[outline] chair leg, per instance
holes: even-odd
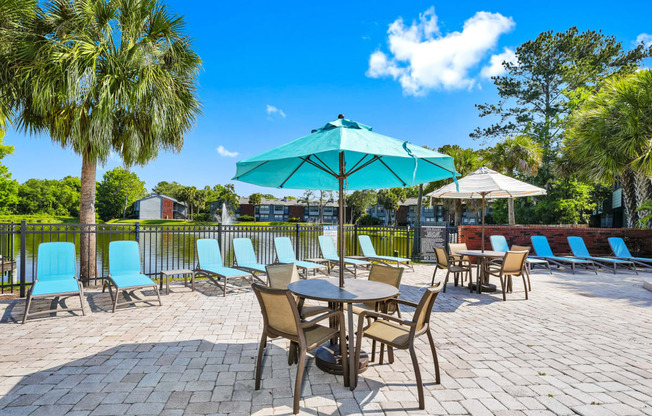
[[[437,270],[438,270],[438,264],[437,264],[434,270],[431,282],[431,286],[435,285],[434,284],[435,279]]]
[[[443,292],[445,293],[446,292],[446,288],[450,273],[450,269],[448,269],[447,272],[444,282]]]
[[[527,277],[528,286],[528,290],[531,291],[532,289],[530,278],[530,274],[527,265],[524,269],[525,273]]]
[[[384,353],[384,349],[385,345],[384,343],[380,343],[379,364],[383,365]]]
[[[83,287],[81,283],[82,282],[78,282],[79,288],[80,289],[79,291],[80,303],[81,307],[82,315],[85,316],[85,311],[83,299]]]
[[[299,405],[301,394],[303,374],[305,366],[306,356],[306,352],[305,348],[301,347],[300,349],[297,368],[296,383],[295,382],[294,401],[293,412],[295,414],[299,413]]]
[[[353,386],[357,386],[357,369],[359,361],[359,350],[361,346],[357,345],[358,356],[355,351],[347,351],[347,345],[346,332],[344,322],[340,322],[340,334],[339,338],[340,342],[340,348],[343,366],[344,380],[344,386],[347,387]],[[355,375],[356,380],[350,380],[349,361],[349,355],[354,355],[352,356],[357,357],[357,361],[353,362],[356,368]],[[362,332],[362,328],[358,331]],[[352,333],[351,336],[355,336]]]
[[[425,407],[424,399],[423,386],[419,367],[415,350],[414,345],[410,345],[409,349],[413,365],[417,384],[419,404],[419,408],[423,410]]]
[[[224,282],[223,293],[223,297],[227,296],[226,295],[227,285],[227,280],[228,280],[225,276],[224,278]]]
[[[389,364],[393,364],[394,362],[394,360],[393,347],[392,347],[388,345],[387,347],[388,355],[388,360]]]
[[[527,301],[528,299],[528,287],[526,282],[526,278],[524,274],[521,274],[523,281],[525,292],[525,297]]]
[[[430,328],[426,333],[428,337],[431,349],[433,356],[434,365],[435,369],[436,381],[437,384],[440,384],[441,380],[440,377],[440,373],[438,361],[438,358],[434,341],[433,337],[430,331]]]
[[[267,337],[266,333],[263,333],[260,342],[256,368],[255,379],[255,390],[259,390],[260,388],[262,368],[262,361],[267,341]]]
[[[161,298],[160,296],[160,292],[158,286],[154,286],[154,288],[156,292],[158,298],[159,306],[162,306]]]
[[[33,285],[29,289],[27,295],[25,310],[22,322],[23,325],[25,323],[28,316],[28,312],[30,307],[32,298],[31,296]]]
[[[506,289],[505,284],[506,276],[502,276],[501,274],[500,278],[503,300],[506,301]]]

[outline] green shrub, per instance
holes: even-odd
[[[296,223],[301,222],[301,219],[297,217],[290,217],[288,221],[292,223]]]
[[[381,225],[382,221],[380,219],[373,217],[368,214],[366,214],[361,216],[358,220],[358,224],[368,226]]]
[[[237,221],[248,222],[253,221],[256,219],[252,216],[248,215],[242,215],[240,216],[236,217]]]

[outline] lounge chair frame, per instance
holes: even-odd
[[[247,263],[242,265],[238,264],[238,253],[241,249],[236,248],[238,245],[235,240],[248,240],[251,249],[255,259],[255,253],[252,242],[249,238],[238,238],[233,240],[232,245],[233,243],[234,254],[233,258],[234,262],[233,268],[239,269],[248,272],[257,277],[260,278],[260,276],[256,274],[259,273],[266,275],[266,269],[267,265],[260,263]]]
[[[329,270],[333,270],[334,268],[339,266],[339,257],[336,252],[333,256],[332,249],[336,249],[331,237],[321,235],[323,236],[318,236],[319,247],[323,258],[328,261],[329,266]],[[372,264],[369,261],[344,257],[345,269],[351,272],[356,279],[358,266],[363,267],[368,271],[369,271]],[[332,244],[332,248],[324,246],[328,244]],[[353,267],[351,268],[346,268],[347,264]],[[327,238],[331,242],[329,243],[325,242]]]
[[[549,274],[552,274],[550,263],[544,259],[535,258],[529,255],[526,259],[526,270],[528,274],[528,280],[530,274],[536,265],[540,265],[549,271]],[[510,251],[508,244],[506,238],[502,235],[493,235],[489,237],[491,243],[493,251],[500,251],[505,252]],[[512,245],[511,251],[521,251],[526,250],[531,251],[531,247]],[[498,263],[503,259],[499,259]]]
[[[70,312],[81,311],[83,316],[85,316],[85,311],[83,299],[83,286],[77,278],[77,268],[75,262],[75,273],[73,277],[77,282],[79,290],[76,292],[66,292],[54,293],[39,295],[32,295],[33,290],[38,281],[38,266],[36,270],[36,276],[34,282],[27,291],[25,310],[21,324],[25,324],[27,319],[30,317],[53,314],[61,312]],[[59,297],[72,297],[74,296],[79,296],[81,308],[72,308],[50,309],[46,311],[41,311],[32,313],[28,313],[33,299]],[[45,245],[50,243],[41,243]],[[37,260],[37,267],[38,265],[38,258]]]
[[[572,252],[574,256],[578,258],[592,261],[601,268],[611,268],[613,265],[613,274],[617,274],[617,266],[622,266],[628,268],[632,270],[637,274],[638,274],[635,263],[631,260],[612,258],[602,257],[586,256],[578,255],[575,251],[573,246],[572,239],[579,239],[577,244],[582,244],[584,250],[586,250],[586,254],[590,254],[582,238],[573,236],[568,236],[567,239]]]
[[[311,269],[316,277],[317,270],[320,270],[324,275],[329,276],[330,270],[330,264],[320,264],[306,261],[302,261],[298,260],[290,239],[287,237],[276,237],[274,240],[274,244],[276,259],[275,263],[279,263],[283,264],[294,263],[298,269],[303,270],[304,274],[303,278],[308,278],[308,274]],[[287,240],[290,242],[288,247],[289,247],[294,258],[293,259],[287,258],[281,258],[279,255],[279,241],[283,241]]]
[[[194,270],[195,276],[200,275],[207,278],[219,288],[223,290],[223,297],[225,297],[227,292],[227,284],[229,279],[245,279],[251,284],[253,284],[253,278],[257,276],[252,273],[246,272],[245,273],[231,276],[227,276],[219,273],[213,270],[202,268],[199,257],[199,249],[197,249],[197,265]],[[215,241],[221,265],[219,267],[227,270],[244,271],[239,269],[224,267],[220,251],[219,244],[216,239],[197,239],[196,244],[203,240],[211,240]],[[219,279],[223,279],[223,284],[220,284]],[[258,279],[262,281],[259,277]]]
[[[643,271],[652,272],[652,259],[648,259],[637,257],[633,257],[630,252],[623,239],[619,237],[611,237],[607,239],[614,254],[614,258],[622,260],[631,261],[636,266],[642,267]],[[614,240],[618,240],[622,241],[623,248],[630,254],[630,257],[619,256],[617,253],[618,250],[614,247]]]
[[[590,260],[582,259],[571,257],[556,256],[552,257],[548,256],[543,256],[536,252],[536,246],[532,238],[538,236],[531,236],[532,245],[536,253],[536,255],[531,258],[547,260],[551,264],[553,264],[559,267],[566,267],[570,266],[573,275],[576,273],[576,265],[579,265],[583,267],[587,270],[590,270],[589,267],[590,265],[592,269],[597,276],[597,270],[596,266],[594,262]],[[549,244],[546,237],[546,243],[549,248]]]

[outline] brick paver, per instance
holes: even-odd
[[[535,272],[529,301],[524,300],[522,284],[516,281],[506,303],[498,294],[476,294],[451,284],[436,302],[432,322],[442,373],[442,385],[434,385],[434,371],[427,341],[417,341],[417,353],[426,389],[426,411],[418,410],[413,370],[408,353],[396,350],[394,364],[373,364],[362,376],[354,393],[343,387],[341,378],[321,372],[309,357],[301,404],[303,414],[354,414],[589,415],[652,415],[652,293],[642,288],[644,273],[601,274],[556,272],[552,275]],[[84,317],[64,313],[19,324],[25,306],[22,300],[0,300],[0,415],[257,414],[290,414],[296,367],[287,365],[288,342],[279,339],[268,343],[261,390],[254,391],[254,369],[262,319],[253,293],[245,287],[224,297],[214,285],[201,281],[196,292],[173,283],[171,295],[163,297],[163,307],[140,304],[111,313],[109,295],[93,289],[85,291],[90,312]],[[403,274],[402,297],[418,301],[432,274],[432,266],[416,265],[416,271]],[[50,301],[37,301],[34,306],[49,307]]]

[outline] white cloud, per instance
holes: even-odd
[[[276,107],[272,105],[267,104],[266,109],[266,113],[269,115],[278,114],[285,119],[286,115],[283,110]]]
[[[640,44],[641,42],[645,44],[646,48],[652,46],[652,34],[642,33],[638,35],[635,42],[635,46],[636,45]]]
[[[238,156],[239,153],[237,152],[231,152],[224,148],[225,147],[221,145],[219,146],[218,146],[216,150],[217,150],[218,154],[224,157],[234,157]]]
[[[503,62],[515,63],[517,62],[517,58],[513,49],[505,47],[503,53],[493,55],[490,59],[489,65],[482,68],[481,72],[481,76],[488,79],[494,76],[498,76],[504,74],[506,71],[503,65]]]
[[[500,14],[480,11],[464,22],[463,30],[442,34],[438,25],[438,19],[432,6],[408,27],[400,17],[389,26],[388,33],[389,55],[379,50],[370,55],[367,77],[376,78],[388,76],[398,80],[406,95],[425,95],[430,89],[456,89],[473,87],[475,80],[468,73],[486,56],[487,52],[496,46],[499,37],[513,28],[515,24],[513,20]]]

